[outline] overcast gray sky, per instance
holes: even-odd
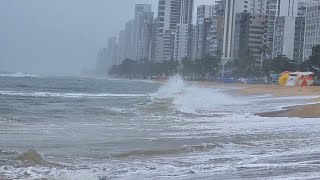
[[[153,8],[157,9],[158,0],[0,0],[0,71],[21,72],[56,75],[75,75],[79,74],[80,70],[85,67],[94,67],[96,60],[96,54],[99,48],[107,46],[106,39],[110,36],[117,36],[120,29],[124,27],[125,22],[133,17],[135,3],[149,3],[153,4]],[[212,4],[215,0],[195,0],[195,6],[202,4]]]

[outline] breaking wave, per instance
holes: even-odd
[[[60,167],[60,168],[64,167],[64,166],[54,163],[49,162],[45,160],[41,154],[36,151],[32,149],[29,150],[15,158],[14,159],[14,160],[24,162],[22,163],[26,166],[34,166],[41,165],[51,167]]]
[[[116,154],[111,155],[110,157],[122,158],[135,157],[149,157],[167,155],[173,155],[189,153],[198,152],[209,151],[216,148],[223,147],[220,145],[209,143],[202,143],[204,144],[194,145],[185,145],[179,148],[173,149],[169,149],[149,150],[133,151],[129,152]]]
[[[17,78],[30,77],[35,78],[39,77],[39,75],[33,74],[26,74],[19,72],[15,72],[17,73],[0,73],[0,77],[13,77]]]
[[[211,88],[199,87],[201,86],[187,84],[180,76],[174,76],[167,81],[162,87],[160,87],[157,93],[152,96],[158,100],[162,100],[167,99],[171,100],[177,110],[184,113],[188,113],[197,114],[202,112],[206,112],[215,111],[219,106],[224,105],[231,105],[243,103],[243,100],[240,100],[226,93],[222,92],[222,90]]]
[[[10,91],[0,91],[0,95],[13,96],[33,97],[53,97],[72,98],[93,98],[112,97],[144,97],[148,95],[140,94],[116,94],[100,93],[96,94],[84,93],[63,93],[45,92],[28,92]]]

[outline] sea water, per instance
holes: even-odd
[[[314,179],[320,178],[320,119],[280,118],[263,118],[255,115],[256,113],[280,110],[285,106],[304,104],[309,97],[275,97],[269,94],[256,96],[240,96],[237,88],[223,87],[203,87],[193,83],[183,81],[178,75],[163,83],[143,81],[70,77],[42,77],[38,75],[25,75],[20,74],[4,74],[0,76],[0,179],[49,179],[66,180],[127,179]]]

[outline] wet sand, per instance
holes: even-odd
[[[263,117],[290,117],[313,118],[320,118],[320,87],[313,86],[309,87],[304,87],[298,86],[288,87],[276,85],[266,84],[268,85],[259,85],[237,84],[226,84],[218,83],[204,82],[200,82],[197,84],[207,87],[232,87],[236,88],[235,92],[244,95],[255,95],[270,94],[276,96],[290,97],[301,96],[313,96],[316,97],[310,100],[308,105],[300,106],[293,106],[285,108],[284,110],[275,112],[260,113],[256,114]]]

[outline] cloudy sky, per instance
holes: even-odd
[[[124,27],[125,22],[133,17],[135,3],[149,3],[153,4],[153,8],[157,9],[158,0],[0,0],[0,71],[21,72],[56,75],[77,75],[82,68],[94,67],[96,59],[96,54],[99,48],[107,46],[106,39],[110,36],[116,36],[120,29]],[[212,4],[215,0],[195,0],[196,6],[200,4]]]

